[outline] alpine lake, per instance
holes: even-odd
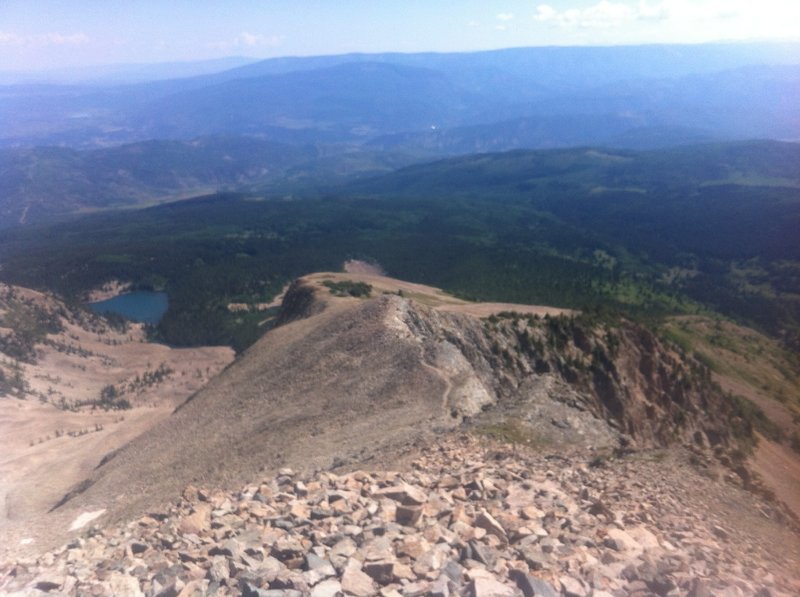
[[[130,320],[154,325],[158,323],[166,312],[168,307],[168,298],[166,293],[149,291],[136,291],[116,296],[106,300],[88,303],[88,307],[93,311],[100,314],[111,313],[120,315]]]

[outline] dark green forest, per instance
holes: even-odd
[[[263,313],[230,313],[229,302],[254,303],[270,300],[292,278],[319,270],[338,270],[347,258],[377,261],[391,276],[439,286],[464,298],[545,304],[589,310],[613,311],[645,321],[656,321],[668,314],[716,311],[764,330],[798,350],[800,342],[800,146],[772,141],[710,145],[646,152],[587,149],[512,152],[458,158],[402,169],[389,175],[288,195],[258,188],[244,193],[221,193],[141,210],[103,213],[53,225],[6,229],[0,239],[1,279],[31,287],[52,289],[77,301],[84,291],[112,278],[130,280],[139,288],[164,289],[169,294],[170,308],[155,332],[157,338],[174,345],[229,344],[241,351],[263,333]]]

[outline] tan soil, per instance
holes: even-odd
[[[475,304],[453,305],[441,305],[437,310],[466,314],[482,318],[502,312],[512,312],[542,316],[549,315],[549,316],[570,315],[575,314],[575,311],[553,307],[504,303],[473,303]]]
[[[234,352],[226,347],[179,349],[147,342],[141,325],[133,324],[124,332],[110,328],[98,317],[88,329],[64,320],[64,332],[47,336],[53,344],[38,344],[36,364],[19,364],[29,387],[24,397],[0,397],[0,536],[21,539],[58,500],[77,483],[84,479],[106,454],[134,438],[171,413],[176,406],[198,390],[233,360]],[[135,407],[124,411],[105,411],[85,406],[74,412],[54,406],[97,400],[102,389],[111,384]],[[52,297],[32,290],[16,287],[17,296],[49,309],[60,303]],[[160,381],[142,382],[144,376],[160,369],[166,372]],[[120,283],[106,289],[121,288]]]
[[[373,287],[373,294],[389,293],[394,294],[402,292],[403,296],[439,310],[470,315],[477,317],[484,317],[505,311],[512,311],[543,316],[547,314],[551,315],[572,314],[571,310],[553,307],[504,303],[473,303],[453,296],[440,289],[422,284],[408,282],[372,273],[355,272],[337,273],[327,272],[308,275],[303,278],[318,283],[326,280],[335,281],[342,281],[349,280],[368,283]]]
[[[128,292],[131,288],[131,284],[117,280],[112,280],[99,287],[91,290],[86,294],[85,299],[86,302],[97,302],[107,300]]]
[[[751,459],[751,463],[755,472],[759,474],[767,485],[775,492],[777,498],[782,501],[800,518],[800,457],[786,446],[760,438],[759,444],[754,455]]]

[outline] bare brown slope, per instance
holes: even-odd
[[[398,297],[384,297],[369,301],[327,301],[315,305],[323,311],[271,331],[231,367],[167,419],[123,449],[91,478],[92,486],[82,495],[62,508],[73,516],[80,509],[110,508],[115,516],[135,512],[174,497],[188,482],[205,482],[226,485],[250,478],[261,469],[272,469],[285,464],[306,468],[330,466],[334,458],[365,457],[364,449],[375,451],[447,421],[441,404],[447,384],[437,372],[423,364],[420,341],[391,324],[394,314],[407,303]]]

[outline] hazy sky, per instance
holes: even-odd
[[[800,0],[450,0],[0,0],[0,70],[24,70],[86,65],[194,60],[236,55],[258,57],[389,51],[450,51],[538,45],[566,45],[695,42],[748,39],[797,39],[800,35]]]

